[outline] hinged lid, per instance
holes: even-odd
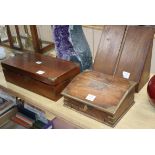
[[[79,66],[76,64],[72,62],[67,61],[55,58],[54,58],[40,54],[35,54],[27,53],[25,54],[16,56],[8,59],[2,62],[2,65],[3,69],[9,69],[18,73],[22,73],[23,75],[28,76],[35,79],[40,81],[51,85],[55,85],[63,81],[68,80],[68,78],[72,78],[73,77],[78,73],[80,72]]]
[[[117,109],[124,100],[128,93],[133,89],[134,89],[136,83],[125,79],[116,77],[114,78],[110,75],[105,74],[93,71],[88,71],[80,74],[75,77],[72,81],[65,89],[62,93],[64,96],[74,100],[91,106],[103,111],[110,112],[108,113],[114,114],[117,110]]]

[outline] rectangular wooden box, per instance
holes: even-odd
[[[134,97],[135,87],[136,83],[125,79],[116,77],[114,78],[110,75],[108,75],[101,73],[93,71],[87,71],[80,74],[73,79],[73,80],[62,93],[64,96],[64,102],[65,106],[69,107],[86,115],[103,123],[107,124],[111,126],[114,126],[117,122],[126,112],[133,104],[134,102]]]
[[[46,97],[55,101],[59,99],[61,96],[61,91],[65,88],[75,75],[77,75],[80,71],[79,66],[75,63],[59,59],[46,56],[39,54],[35,54],[25,53],[27,54],[20,55],[10,58],[6,60],[1,63],[6,81],[10,82],[14,84],[29,90]]]
[[[100,43],[94,62],[93,66],[93,70],[84,72],[75,77],[69,85],[65,89],[62,93],[64,97],[64,105],[69,107],[81,113],[99,121],[113,127],[120,119],[129,109],[133,105],[134,101],[134,95],[135,91],[139,92],[149,79],[152,49],[153,41],[154,31],[151,27],[137,26],[120,26],[104,26],[103,32],[101,38]]]

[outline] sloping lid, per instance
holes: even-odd
[[[135,82],[132,82],[122,78],[114,78],[110,75],[108,75],[101,73],[93,71],[88,71],[80,74],[75,77],[72,81],[65,89],[62,93],[65,96],[70,98],[81,102],[85,104],[90,105],[99,109],[103,111],[110,112],[108,113],[114,114],[121,103],[125,98],[126,96],[135,85]]]
[[[79,72],[79,66],[76,64],[75,63],[51,57],[36,53],[37,54],[27,53],[25,54],[16,56],[8,59],[2,62],[2,67],[10,69],[31,77],[37,80],[39,80],[48,84],[54,85],[62,81],[67,80],[70,76],[74,76],[71,74],[75,74],[75,75]]]

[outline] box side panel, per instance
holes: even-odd
[[[61,97],[60,93],[65,87],[69,82],[70,81],[65,81],[59,85],[53,86],[46,84],[42,82],[41,82],[29,77],[30,76],[24,76],[23,74],[11,71],[11,70],[4,69],[3,71],[5,76],[6,80],[7,81],[24,88],[29,90],[33,92],[48,98],[56,101],[57,100]]]

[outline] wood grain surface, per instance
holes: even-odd
[[[129,72],[130,74],[130,75],[129,79],[131,80],[139,83],[146,61],[147,55],[149,54],[150,50],[150,46],[153,42],[153,32],[152,28],[148,27],[136,26],[129,26],[128,31],[126,37],[126,41],[125,41],[122,53],[117,70],[116,75],[122,77],[122,72],[125,71]],[[152,49],[151,50],[152,52]]]
[[[102,122],[105,122],[110,125],[114,125],[119,118],[128,110],[129,106],[133,104],[134,100],[135,86],[137,86],[135,91],[138,91],[144,86],[148,79],[150,71],[150,58],[151,56],[150,51],[152,46],[154,30],[150,27],[138,26],[104,26],[103,33],[101,39],[100,44],[95,60],[93,67],[93,71],[90,71],[80,74],[72,80],[72,82],[67,86],[63,92],[65,105],[96,119]],[[112,121],[105,117],[111,117],[111,116],[107,116],[110,112],[113,116],[112,116]],[[126,79],[126,83],[122,80]],[[120,79],[119,77],[123,78],[125,79]],[[136,81],[133,83],[130,81]]]
[[[19,55],[8,59],[2,62],[2,66],[5,77],[6,80],[19,86],[39,94],[49,98],[55,101],[59,99],[61,97],[60,92],[64,89],[74,76],[76,76],[80,71],[79,66],[71,62],[65,61],[55,58],[50,58],[50,57],[39,54],[31,54],[27,53],[29,54]],[[40,75],[36,73],[38,71],[44,71],[45,73]],[[36,62],[41,62],[41,64],[37,64]]]
[[[129,74],[129,75],[128,79],[137,82],[137,85],[136,92],[140,91],[141,88],[145,85],[149,78],[151,62],[152,49],[154,33],[154,29],[152,27],[142,26],[118,26],[120,25],[114,26],[115,25],[111,26],[106,26],[104,27],[99,46],[95,59],[93,67],[93,70],[104,73],[105,74],[109,74],[114,76],[123,77],[123,72],[125,72]]]
[[[118,56],[119,56],[120,50],[121,45],[125,31],[126,26],[105,26],[103,31],[102,34],[101,39],[97,52],[96,56],[94,61],[93,70],[104,73],[104,74],[108,74],[112,75],[113,74],[115,69]]]
[[[70,84],[66,87],[62,93],[65,96],[76,101],[81,102],[81,103],[90,105],[95,108],[111,113],[115,113],[120,103],[135,86],[135,82],[132,82],[125,79],[116,77],[114,78],[110,75],[108,75],[101,73],[93,71],[88,71],[80,74],[74,78]],[[89,94],[95,96],[95,99],[91,101],[91,100],[86,99]]]
[[[26,76],[27,76],[31,77],[35,79],[51,85],[55,85],[63,81],[68,79],[68,77],[72,76],[77,73],[79,73],[79,67],[78,65],[71,62],[51,57],[36,53],[35,54],[27,53],[25,54],[16,56],[12,58],[10,58],[2,62],[2,67],[16,72],[24,74]],[[42,71],[46,72],[40,75],[36,73],[38,71]],[[41,62],[41,64],[37,64],[36,62]]]

